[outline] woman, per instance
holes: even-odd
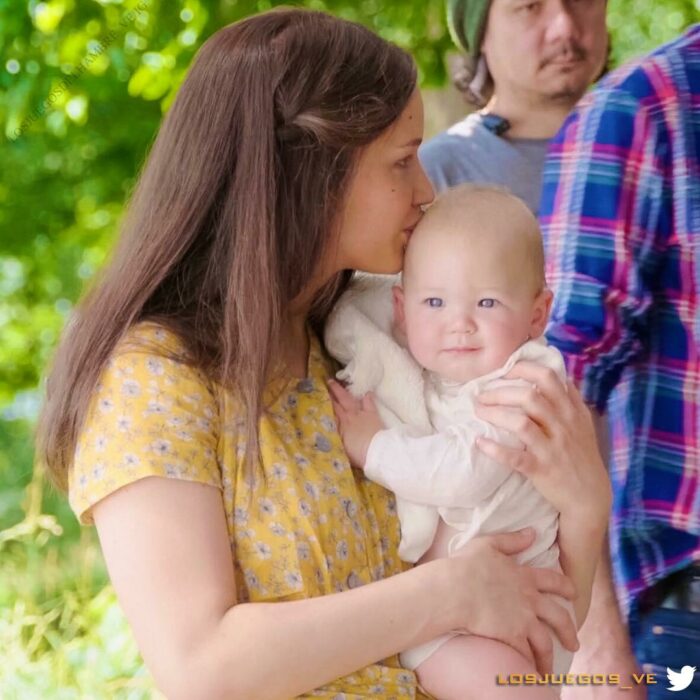
[[[537,384],[539,393],[493,396],[492,422],[512,422],[514,406],[527,412],[514,428],[527,438],[527,453],[489,446],[503,462],[525,468],[561,511],[566,575],[518,567],[507,555],[528,547],[533,533],[516,533],[476,540],[460,557],[410,569],[397,559],[398,527],[392,496],[351,469],[336,431],[326,384],[333,372],[316,335],[353,269],[392,274],[400,269],[404,244],[433,193],[415,156],[423,133],[422,107],[411,57],[359,26],[315,12],[284,10],[259,15],[222,29],[203,46],[160,131],[132,201],[117,255],[80,309],[57,354],[42,422],[42,447],[55,482],[69,489],[71,504],[83,523],[95,522],[109,573],[147,666],[168,698],[246,698],[416,696],[415,677],[399,667],[396,652],[456,627],[508,642],[545,669],[552,662],[548,625],[573,649],[576,631],[561,607],[549,603],[543,593],[586,594],[605,525],[608,490],[587,414],[575,391],[569,397],[533,368],[522,367],[521,374]]]

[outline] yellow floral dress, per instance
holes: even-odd
[[[166,356],[179,347],[176,337],[154,324],[139,324],[117,349],[102,377],[77,446],[69,487],[70,504],[82,524],[92,524],[91,507],[105,496],[129,483],[148,476],[182,479],[213,485],[222,491],[232,549],[235,556],[238,601],[289,601],[342,591],[396,574],[406,568],[397,555],[400,534],[393,495],[351,468],[338,435],[325,382],[333,370],[314,337],[311,342],[307,378],[278,386],[274,403],[260,422],[260,468],[264,474],[252,491],[241,464],[245,448],[241,416],[231,395],[214,385],[202,373]],[[320,688],[302,697],[354,700],[366,698],[420,698],[414,673],[401,668],[395,655]]]

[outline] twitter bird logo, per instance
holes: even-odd
[[[694,677],[696,667],[685,665],[679,673],[667,667],[667,677],[670,684],[668,689],[671,691],[681,691],[687,688],[691,683]]]

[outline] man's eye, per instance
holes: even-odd
[[[440,298],[436,297],[432,297],[425,300],[428,305],[433,308],[439,308],[443,306],[443,300]]]
[[[491,298],[486,298],[479,300],[478,305],[479,307],[484,308],[493,308],[496,304],[497,303],[495,299]]]

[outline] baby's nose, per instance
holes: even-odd
[[[455,333],[473,333],[476,327],[476,325],[473,316],[468,313],[463,312],[455,314],[452,320],[452,331]]]

